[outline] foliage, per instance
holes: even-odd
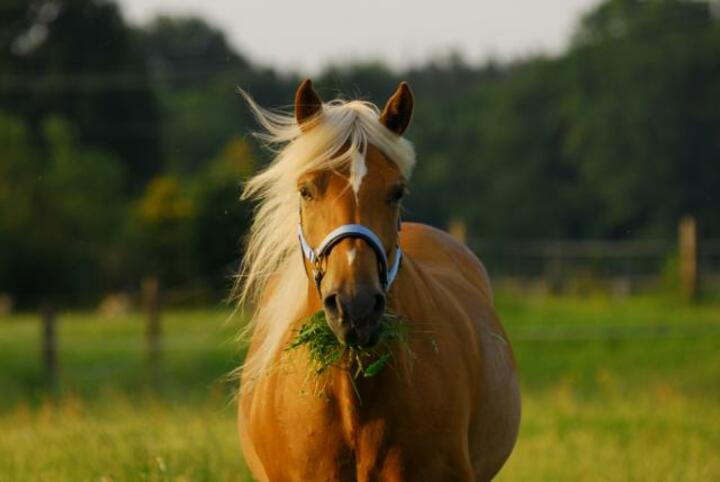
[[[232,277],[237,271],[241,254],[241,243],[251,219],[250,205],[239,202],[241,188],[239,180],[246,178],[256,170],[255,159],[249,145],[243,138],[233,137],[227,144],[217,159],[211,162],[204,174],[196,179],[194,185],[194,195],[196,212],[191,229],[191,252],[196,260],[196,267],[204,282],[212,287],[215,293],[228,293],[232,283]]]
[[[207,79],[227,75],[228,68],[238,70],[250,68],[249,62],[229,45],[223,32],[196,17],[180,17],[160,16],[134,33],[155,76],[168,83],[170,88],[181,90],[206,87]]]
[[[267,107],[288,107],[300,78],[254,63],[235,49],[217,27],[192,17],[161,17],[144,26],[127,26],[112,0],[40,0],[31,2],[12,2],[0,10],[0,72],[0,290],[34,305],[51,292],[71,304],[95,301],[103,289],[132,290],[140,277],[155,271],[166,286],[210,285],[215,299],[222,297],[241,254],[241,239],[248,226],[252,206],[238,203],[239,183],[265,164],[268,156],[244,136],[256,127],[235,88],[241,86]],[[697,217],[702,238],[720,237],[719,163],[720,87],[720,23],[709,2],[606,0],[581,18],[569,50],[553,58],[531,57],[513,62],[471,66],[457,52],[399,72],[377,62],[330,66],[314,79],[323,97],[363,97],[382,105],[401,79],[408,79],[416,95],[416,108],[409,136],[416,146],[418,161],[406,206],[406,218],[445,227],[451,219],[464,219],[471,239],[648,238],[674,238],[677,220],[686,213]]]
[[[0,41],[0,71],[3,75],[0,91],[0,108],[24,120],[36,140],[41,136],[43,118],[55,113],[74,125],[79,143],[104,151],[122,161],[127,177],[128,187],[136,188],[158,169],[160,158],[157,141],[158,119],[154,93],[150,85],[141,54],[133,44],[129,29],[125,24],[115,3],[103,0],[39,0],[23,2],[19,1],[5,2],[0,10],[0,24],[4,26]]]
[[[497,307],[512,342],[519,369],[523,399],[523,418],[517,448],[497,480],[575,481],[580,480],[717,480],[720,476],[720,437],[720,384],[709,382],[720,378],[720,305],[713,303],[689,306],[651,297],[624,299],[531,298],[497,293]],[[93,313],[61,313],[58,328],[61,394],[56,402],[45,398],[37,349],[40,334],[35,316],[24,314],[0,317],[0,384],[3,388],[0,413],[0,480],[74,482],[80,480],[151,480],[250,481],[241,461],[233,395],[237,388],[224,377],[242,361],[231,341],[238,328],[225,322],[230,314],[225,311],[166,311],[163,318],[162,386],[150,386],[144,358],[145,343],[142,319],[136,314],[108,319]]]
[[[361,376],[368,378],[375,375],[393,360],[392,350],[397,346],[401,348],[407,348],[407,327],[400,317],[391,312],[386,312],[381,322],[380,334],[377,344],[371,348],[348,346],[341,343],[329,327],[324,311],[320,310],[303,321],[294,338],[287,349],[292,350],[302,347],[306,347],[313,368],[316,375],[320,375],[330,368],[335,367],[351,370],[354,378]]]
[[[190,176],[203,171],[209,159],[216,155],[218,149],[240,133],[246,134],[252,126],[249,112],[236,91],[238,85],[275,105],[286,104],[296,84],[294,79],[283,79],[273,70],[250,64],[248,60],[230,46],[223,32],[199,19],[190,17],[159,17],[148,25],[134,30],[134,36],[150,68],[154,86],[164,119],[160,124],[165,169]]]
[[[144,274],[151,274],[159,277],[165,288],[188,278],[189,273],[192,272],[189,245],[190,223],[193,218],[195,209],[187,191],[178,178],[171,176],[159,176],[148,183],[145,191],[137,206],[138,249],[145,252],[141,255]]]
[[[115,246],[115,236],[122,217],[124,206],[122,194],[124,174],[116,159],[104,153],[78,146],[70,125],[58,117],[47,118],[43,124],[43,139],[48,147],[46,156],[32,146],[20,121],[7,117],[0,117],[0,128],[4,133],[8,148],[4,153],[0,171],[0,238],[9,245],[0,257],[6,277],[0,278],[0,286],[22,295],[20,301],[40,302],[68,295],[84,300],[96,296],[98,291],[108,288],[102,284],[113,279],[108,269],[106,278],[98,280],[99,267],[109,267]]]
[[[121,481],[166,482],[236,482],[253,480],[242,459],[233,410],[219,402],[182,406],[149,398],[142,401],[142,408],[123,396],[108,397],[100,403],[88,403],[75,397],[69,397],[56,404],[48,402],[41,411],[30,413],[22,408],[0,415],[0,426],[4,434],[0,442],[0,477],[4,480],[35,482]]]

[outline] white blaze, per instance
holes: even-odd
[[[349,182],[354,192],[357,201],[361,184],[367,172],[367,168],[364,155],[359,152],[355,152],[352,159]]]
[[[355,248],[351,248],[351,249],[347,251],[347,255],[348,263],[351,267],[353,264],[356,256],[356,252]]]

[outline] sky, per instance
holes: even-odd
[[[468,62],[481,63],[489,59],[506,60],[541,53],[557,54],[565,48],[580,16],[597,4],[599,0],[370,0],[351,2],[338,0],[118,0],[127,19],[134,23],[145,23],[158,14],[192,14],[201,16],[224,31],[232,44],[244,55],[256,62],[286,71],[313,75],[329,64],[343,64],[358,61],[382,61],[396,70],[420,64],[453,51],[461,53]]]

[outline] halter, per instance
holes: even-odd
[[[388,259],[382,241],[370,228],[360,224],[348,224],[342,225],[330,232],[321,242],[317,249],[313,249],[305,238],[301,220],[297,228],[300,245],[304,258],[308,260],[312,268],[313,276],[318,292],[320,292],[320,285],[325,272],[322,265],[323,261],[330,253],[333,247],[346,238],[358,238],[366,242],[374,251],[378,261],[380,281],[385,292],[387,292],[394,281],[400,269],[402,260],[402,252],[398,244],[396,246],[394,259],[392,265],[388,267]],[[398,232],[401,223],[398,218]]]

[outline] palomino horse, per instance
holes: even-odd
[[[515,364],[509,342],[493,308],[492,293],[485,267],[466,247],[439,230],[417,223],[400,223],[400,205],[415,161],[412,145],[402,137],[412,115],[413,97],[406,83],[401,84],[382,112],[367,102],[337,100],[323,104],[307,79],[296,92],[294,117],[264,110],[245,96],[266,133],[260,136],[275,146],[276,157],[265,170],[249,181],[244,195],[259,202],[238,284],[240,302],[254,304],[251,342],[242,377],[239,407],[239,426],[245,459],[256,478],[263,481],[490,481],[509,457],[518,434],[520,401]],[[396,347],[392,364],[373,377],[355,379],[348,366],[335,366],[323,373],[322,395],[307,390],[311,365],[306,349],[287,350],[302,321],[321,309],[338,341],[362,347],[375,343],[385,309],[399,314],[408,331],[407,347]]]

